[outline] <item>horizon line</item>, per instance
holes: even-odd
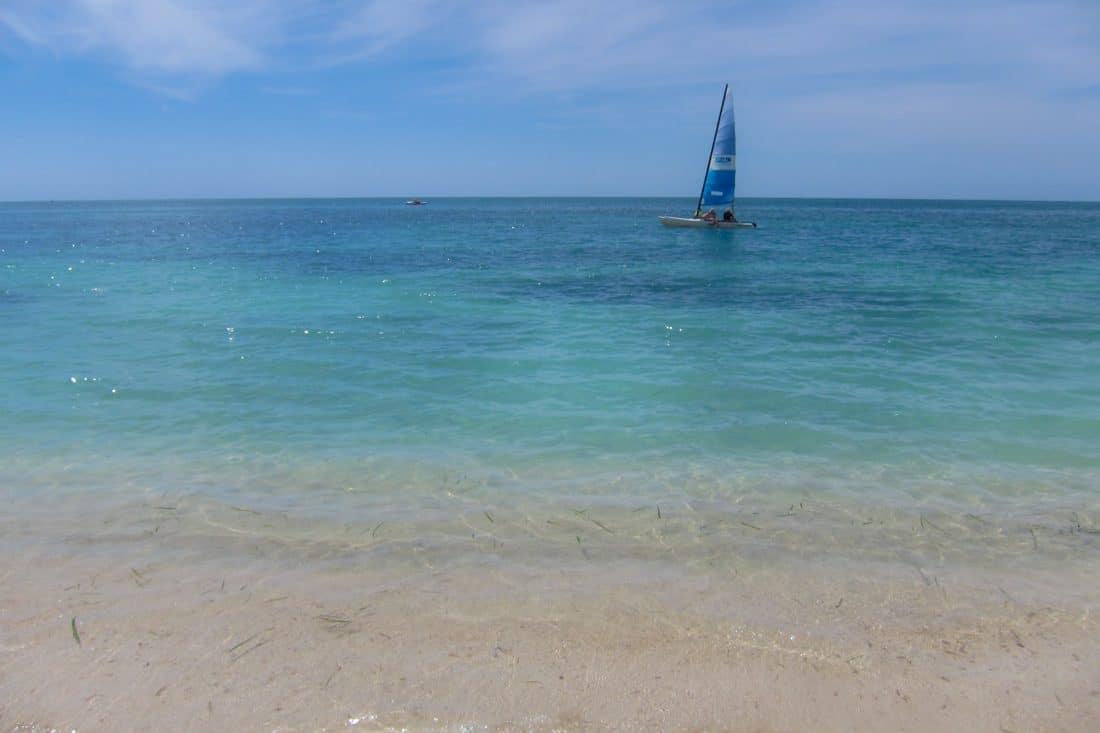
[[[303,201],[376,201],[386,200],[409,201],[409,197],[401,195],[374,195],[368,196],[255,196],[171,197],[84,198],[62,199],[0,199],[0,205],[21,204],[83,204],[108,203],[222,202]],[[903,201],[973,203],[993,203],[1100,204],[1100,200],[1076,199],[985,198],[904,196],[749,196],[737,198],[741,202],[771,200],[810,201]],[[430,200],[459,200],[482,199],[511,200],[551,199],[600,199],[607,200],[674,199],[693,200],[691,196],[645,195],[630,196],[622,195],[439,195],[441,196],[414,197],[426,202]]]

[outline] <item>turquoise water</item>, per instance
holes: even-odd
[[[394,200],[212,201],[0,204],[0,475],[8,492],[31,497],[51,492],[192,491],[228,502],[249,499],[325,511],[335,493],[369,494],[376,502],[449,490],[447,481],[464,481],[498,501],[587,496],[608,502],[671,494],[763,502],[803,496],[904,508],[994,505],[1096,508],[1100,459],[1100,204],[815,200],[747,200],[738,213],[761,223],[758,230],[727,232],[664,229],[654,217],[690,211],[691,201],[656,199],[448,199],[413,208]]]

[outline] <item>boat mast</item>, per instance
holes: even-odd
[[[717,136],[728,91],[728,84],[726,84],[724,89],[722,102],[716,124],[711,148],[708,157],[707,166],[704,174],[704,178],[699,197],[695,216],[698,217],[702,215],[701,207],[706,187],[706,181],[709,171]]]

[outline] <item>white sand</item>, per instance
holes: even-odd
[[[0,730],[157,731],[483,730],[978,731],[1100,731],[1100,637],[1092,612],[1096,589],[1080,587],[1080,567],[1068,563],[1054,595],[1028,571],[993,562],[989,569],[934,568],[800,553],[779,554],[774,561],[725,557],[717,548],[661,560],[620,543],[613,520],[570,545],[543,539],[513,551],[504,513],[486,521],[504,540],[472,534],[465,554],[451,544],[419,541],[432,527],[305,528],[230,508],[173,519],[180,510],[148,507],[74,517],[9,508],[0,518]]]

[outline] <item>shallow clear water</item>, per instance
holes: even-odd
[[[117,729],[202,719],[219,729],[384,725],[397,729],[708,729],[749,712],[760,728],[871,727],[955,729],[970,719],[1010,729],[1092,729],[1100,534],[1100,205],[778,200],[745,200],[739,213],[761,222],[757,231],[665,230],[655,216],[690,211],[690,200],[467,200],[408,207],[391,200],[0,204],[0,557],[0,594],[12,719],[71,730],[94,718]]]
[[[738,213],[761,223],[758,230],[719,232],[661,228],[655,216],[690,210],[690,201],[615,199],[449,199],[414,208],[393,200],[224,201],[0,204],[0,477],[9,491],[23,497],[52,492],[194,491],[221,501],[249,500],[321,513],[355,511],[333,497],[370,493],[373,502],[445,494],[459,478],[479,496],[500,503],[591,497],[610,504],[673,496],[780,504],[800,498],[901,509],[993,506],[1026,514],[1044,507],[1095,510],[1100,459],[1100,205],[966,202],[747,200]]]

